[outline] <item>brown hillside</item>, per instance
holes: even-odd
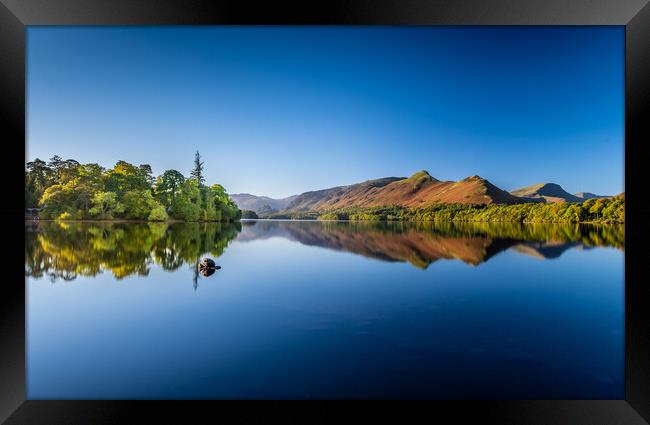
[[[348,186],[344,186],[301,194],[288,205],[286,211],[321,211],[341,208],[356,207],[368,207],[392,205],[407,207],[424,207],[437,203],[491,204],[489,203],[509,204],[520,203],[530,201],[512,195],[498,188],[485,179],[475,175],[457,182],[449,181],[441,181],[434,178],[425,171],[420,171],[408,178],[389,178],[374,180]]]
[[[514,190],[510,192],[513,196],[528,198],[551,203],[562,202],[582,202],[584,199],[566,192],[560,185],[553,183],[540,183]]]

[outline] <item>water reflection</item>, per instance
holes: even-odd
[[[543,259],[557,258],[569,248],[587,249],[599,246],[611,246],[624,250],[624,226],[563,225],[507,223],[404,223],[350,222],[303,222],[260,221],[256,222],[244,222],[242,232],[238,237],[239,242],[274,237],[283,237],[306,245],[323,247],[339,251],[349,252],[384,261],[407,262],[423,270],[438,259],[456,259],[471,265],[479,265],[502,251],[510,249],[520,253]]]
[[[47,222],[26,225],[25,264],[25,275],[37,278],[47,276],[53,281],[60,280],[73,280],[78,276],[94,276],[105,270],[110,272],[118,279],[133,275],[148,276],[151,264],[156,264],[165,270],[172,271],[186,264],[194,268],[194,284],[196,288],[199,271],[198,264],[201,256],[207,254],[218,258],[242,228],[239,224],[200,223],[81,223]]]
[[[198,266],[201,256],[219,257],[233,239],[244,242],[275,237],[285,238],[306,245],[347,252],[385,261],[406,262],[423,269],[439,259],[456,259],[471,265],[479,265],[501,252],[509,249],[519,253],[545,259],[557,258],[570,248],[587,249],[599,246],[611,246],[624,250],[624,226],[490,224],[486,223],[386,223],[257,221],[239,224],[199,223],[80,223],[50,222],[26,224],[25,267],[26,275],[36,278],[47,276],[52,280],[72,280],[79,276],[94,276],[103,271],[109,271],[118,279],[133,275],[147,276],[153,263],[168,271],[175,270],[185,264],[193,267],[195,288],[200,271]]]

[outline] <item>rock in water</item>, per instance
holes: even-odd
[[[201,275],[205,277],[208,277],[215,273],[216,269],[217,268],[201,268],[200,271]]]
[[[217,270],[221,269],[221,266],[216,265],[216,264],[212,259],[208,258],[204,258],[198,265],[198,268],[201,274],[206,277],[212,275]]]
[[[217,268],[216,264],[212,259],[208,258],[204,258],[199,265],[199,267],[204,268],[214,269]]]

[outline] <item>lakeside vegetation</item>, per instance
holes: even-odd
[[[625,222],[625,201],[623,197],[590,199],[580,203],[561,202],[557,203],[526,203],[511,205],[492,204],[488,205],[456,204],[435,204],[429,207],[412,209],[396,206],[360,208],[348,208],[319,212],[312,211],[289,213],[275,213],[264,218],[272,218],[318,220],[382,221],[411,221],[494,222],[543,223],[597,223],[608,224]]]
[[[223,186],[216,184],[205,186],[203,163],[198,150],[195,155],[194,166],[188,179],[177,170],[168,170],[154,178],[149,164],[135,165],[119,160],[113,168],[106,169],[96,163],[82,164],[73,159],[64,160],[56,155],[47,162],[37,159],[26,164],[25,179],[25,208],[40,208],[39,217],[43,219],[74,220],[106,220],[121,219],[155,221],[165,221],[171,219],[186,221],[237,221],[241,216],[241,211],[227,194]]]
[[[241,218],[244,219],[257,219],[259,218],[258,214],[254,211],[250,210],[242,210],[242,213]]]
[[[241,211],[220,184],[205,185],[203,162],[197,150],[194,161],[194,166],[188,178],[176,170],[167,170],[155,178],[148,164],[135,165],[119,160],[113,168],[106,169],[96,163],[82,164],[73,159],[64,160],[56,155],[47,162],[37,159],[26,164],[25,179],[25,204],[28,209],[38,209],[39,218],[62,220],[120,220],[163,221],[172,220],[191,221],[218,221],[229,222],[241,219],[269,218],[274,219],[373,221],[456,222],[574,223],[599,223],[608,224],[625,222],[625,196],[589,199],[579,203],[569,202],[548,203],[538,202],[507,205],[503,204],[478,204],[438,203],[422,208],[408,208],[399,206],[355,207],[321,211],[279,212],[265,214],[247,210]]]

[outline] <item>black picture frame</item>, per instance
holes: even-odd
[[[4,256],[9,266],[5,269],[0,302],[0,419],[9,424],[44,423],[50,424],[133,423],[157,417],[159,422],[190,423],[199,415],[228,422],[312,422],[322,420],[366,421],[371,417],[405,422],[418,417],[434,420],[447,417],[446,423],[461,422],[511,424],[641,424],[650,422],[650,310],[647,306],[650,291],[645,279],[644,244],[649,235],[650,204],[643,189],[647,183],[644,144],[650,142],[649,120],[650,92],[650,7],[647,0],[362,0],[315,0],[298,3],[278,1],[136,0],[0,0],[0,105],[5,153],[0,175],[8,191],[0,206],[0,213],[10,229],[5,238],[11,247]],[[625,324],[625,400],[434,401],[404,404],[385,403],[363,403],[301,402],[298,408],[285,402],[258,402],[255,407],[236,402],[73,401],[69,400],[43,401],[25,400],[25,279],[18,270],[20,251],[16,245],[23,241],[24,205],[21,191],[24,184],[25,132],[25,57],[26,25],[162,25],[227,25],[232,24],[341,25],[624,25],[626,37],[625,135],[626,246],[625,261]]]

